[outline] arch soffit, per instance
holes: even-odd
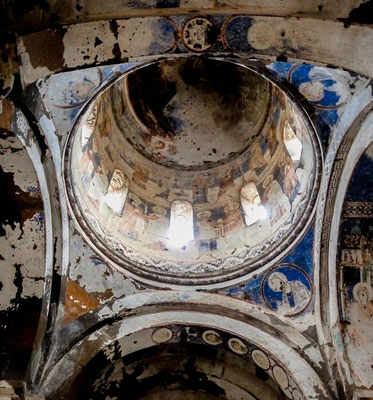
[[[292,327],[279,321],[282,327],[275,333],[274,328],[270,326],[273,316],[265,315],[257,308],[245,302],[233,299],[228,299],[224,296],[200,293],[171,292],[157,291],[128,296],[103,307],[94,315],[90,315],[89,319],[96,318],[99,328],[95,330],[91,327],[88,334],[71,347],[44,375],[41,385],[41,389],[47,397],[68,380],[73,380],[78,371],[76,365],[82,368],[97,354],[112,343],[129,335],[151,328],[174,324],[197,325],[229,332],[267,350],[273,357],[281,361],[303,392],[308,394],[310,399],[333,398],[315,370],[300,352],[313,345],[310,341]],[[254,320],[254,324],[248,323],[248,315]],[[77,331],[83,320],[76,321]],[[170,304],[174,304],[177,309],[170,309]],[[195,305],[193,311],[189,310],[191,304]],[[68,326],[69,331],[73,330],[74,326]],[[145,309],[157,305],[156,309]],[[217,306],[224,310],[219,312]],[[129,349],[129,353],[136,350]]]
[[[315,270],[317,328],[321,344],[332,343],[337,356],[337,365],[346,386],[352,381],[351,371],[346,360],[345,349],[343,345],[339,307],[338,294],[337,258],[339,231],[344,200],[352,174],[360,158],[367,148],[373,141],[373,103],[369,102],[365,107],[351,122],[350,127],[345,131],[345,135],[335,137],[328,153],[326,162],[331,161],[326,170],[321,190],[318,217],[316,222],[314,250]]]

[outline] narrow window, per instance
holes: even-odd
[[[84,123],[82,127],[82,131],[81,142],[82,148],[87,144],[94,130],[96,124],[97,118],[97,105],[95,105],[90,114]]]
[[[171,205],[170,224],[169,229],[169,233],[168,238],[171,244],[176,247],[181,247],[185,246],[188,242],[194,240],[193,221],[193,207],[189,202],[185,201],[174,201]]]
[[[285,122],[284,133],[284,143],[288,152],[290,156],[293,161],[299,161],[301,157],[302,147],[301,141],[299,140],[294,131],[290,125],[288,121]]]
[[[116,214],[121,215],[122,214],[127,195],[128,194],[129,182],[128,178],[125,175],[120,169],[115,169],[111,178],[107,192],[103,199],[104,203],[112,209]]]
[[[267,216],[267,211],[265,207],[261,204],[261,200],[255,184],[254,182],[251,182],[242,187],[240,196],[241,198],[241,203],[244,215],[244,220],[246,225],[249,226],[255,223],[259,220],[264,220]]]

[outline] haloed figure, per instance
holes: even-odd
[[[269,276],[268,281],[269,286],[273,291],[282,293],[282,297],[280,301],[277,301],[277,309],[280,311],[286,312],[291,310],[293,312],[300,310],[306,306],[310,298],[310,293],[306,286],[301,282],[299,280],[289,281],[285,275],[281,272],[274,272]]]

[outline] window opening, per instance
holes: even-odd
[[[122,214],[125,202],[127,197],[129,186],[129,181],[125,174],[119,169],[115,169],[109,184],[107,192],[103,199],[104,203],[109,207],[116,213],[120,216]]]
[[[266,208],[262,205],[260,197],[254,182],[250,182],[243,186],[241,190],[240,199],[241,197],[241,203],[244,215],[244,220],[246,225],[248,226],[252,225],[258,221],[266,219],[268,214]]]
[[[289,154],[293,161],[299,161],[301,157],[302,149],[302,144],[301,142],[296,135],[294,131],[290,125],[288,121],[285,122],[284,133],[284,143]]]
[[[194,240],[193,217],[193,207],[189,202],[185,201],[173,201],[171,205],[171,209],[169,231],[168,238],[171,244],[176,247],[181,247],[185,246],[188,242]]]

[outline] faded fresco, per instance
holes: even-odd
[[[370,342],[373,331],[373,188],[373,150],[371,145],[362,156],[356,167],[350,182],[343,209],[342,222],[340,229],[338,269],[339,275],[339,291],[340,311],[342,319],[345,323],[345,343],[353,368],[355,379],[360,379],[361,384],[367,386],[373,383],[371,377],[371,362],[373,355]]]
[[[121,253],[131,258],[132,251],[137,250],[136,263],[147,265],[157,264],[157,269],[179,273],[171,263],[184,262],[183,271],[187,268],[194,273],[208,269],[215,271],[226,267],[222,263],[228,253],[234,256],[235,262],[230,255],[230,264],[240,264],[249,257],[246,249],[252,249],[265,239],[269,242],[261,247],[267,251],[274,239],[272,235],[276,234],[276,241],[301,216],[308,204],[307,196],[312,194],[317,156],[305,123],[289,101],[276,89],[271,89],[268,118],[260,120],[249,110],[239,111],[235,128],[249,133],[245,143],[237,142],[227,129],[231,122],[219,119],[209,127],[203,122],[192,128],[193,114],[204,105],[193,105],[196,90],[204,91],[206,77],[184,77],[183,85],[176,84],[171,74],[175,64],[179,69],[188,68],[185,62],[156,65],[170,88],[164,95],[167,100],[166,106],[160,106],[162,100],[149,106],[151,111],[146,117],[139,99],[132,103],[127,81],[123,79],[102,94],[97,102],[97,122],[93,134],[82,142],[84,125],[74,141],[72,172],[78,197],[82,196],[82,208],[91,210],[84,213],[90,225],[112,237]],[[181,252],[168,244],[168,231],[171,203],[175,200],[186,200],[194,206],[194,239]],[[240,202],[240,190],[247,181],[256,181],[258,193],[269,217],[260,222],[260,230],[245,225]],[[130,181],[128,193],[122,215],[114,215],[102,200],[106,194],[113,172],[118,167]],[[302,147],[300,160],[294,161],[290,156],[284,142],[284,123],[290,124],[297,135]],[[228,93],[221,97],[221,104],[206,96],[203,102],[207,106],[204,115],[216,116],[224,101],[236,96],[239,103],[247,93]],[[229,157],[218,162],[224,154],[226,141],[237,147],[230,153]],[[212,134],[218,137],[199,145],[201,138]],[[144,72],[131,80],[149,79]],[[205,154],[210,142],[214,144],[209,153]],[[210,263],[211,267],[198,266],[202,263]],[[160,259],[162,263],[152,261],[152,257]],[[188,255],[189,267],[185,262],[185,254]],[[256,257],[261,249],[253,251]],[[140,253],[146,257],[140,262]],[[184,158],[188,151],[190,160]]]
[[[44,219],[43,206],[38,181],[30,159],[26,150],[12,131],[13,105],[9,102],[3,100],[0,115],[0,178],[2,189],[2,204],[0,208],[0,366],[0,378],[15,373],[20,376],[25,372],[32,350],[40,315],[44,282],[45,255]]]
[[[288,63],[278,61],[266,67],[279,79],[284,79],[310,101],[315,107],[319,131],[322,135],[321,140],[326,144],[345,108],[354,94],[364,86],[365,79],[339,70],[317,67],[305,64]],[[52,119],[58,126],[57,134],[64,135],[75,120],[82,107],[98,88],[104,86],[107,82],[135,65],[134,63],[87,69],[77,72],[54,75],[45,82],[41,81],[38,86]],[[157,205],[130,192],[126,204],[129,237],[138,238],[145,226],[155,226],[163,230],[167,229],[169,215],[168,206]],[[243,227],[242,211],[239,204],[229,204],[213,211],[205,210],[195,213],[195,228],[200,235],[205,235],[206,222],[213,219],[213,235],[219,235],[235,227]],[[236,182],[237,173],[247,175],[250,165],[244,161],[234,172],[233,178],[223,176],[222,189],[209,190],[209,179],[201,172],[195,181],[199,189],[193,189],[193,182],[188,184],[190,188],[186,199],[194,198],[194,206],[203,205],[215,200],[221,191],[230,187],[229,182]],[[311,229],[301,242],[283,262],[289,262],[301,267],[312,283],[313,279],[311,251],[313,240],[313,234]],[[86,255],[85,246],[83,242],[76,249],[77,255],[82,248],[82,256],[76,256],[76,267],[72,267],[72,278],[84,279],[85,274],[78,272],[101,266],[104,277],[112,273],[101,259],[89,250],[90,255]],[[270,309],[262,295],[261,290],[264,274],[257,278],[250,280],[246,285],[232,288],[227,291],[231,294],[255,302]],[[85,143],[87,172],[84,176],[86,180],[94,170],[100,171],[100,160],[88,154],[93,151],[91,138]],[[210,254],[216,250],[218,243],[216,239],[202,236],[197,250],[202,254]],[[139,184],[146,185],[149,180],[149,168],[132,165],[127,156],[126,160],[133,169]],[[116,85],[111,94],[119,99],[118,105],[122,104],[123,112],[129,112],[125,105],[126,98]],[[259,145],[254,167],[259,172],[266,162]],[[155,140],[153,138],[154,149],[158,151],[165,148],[162,137]],[[104,136],[109,134],[110,125],[101,121],[100,128]],[[103,176],[103,193],[110,180],[110,172]],[[241,29],[245,29],[246,18],[237,18],[236,22],[241,22]],[[178,125],[177,114],[172,110],[175,115],[173,119],[174,127]],[[170,193],[161,193],[164,199],[169,199]],[[95,284],[87,290],[97,293]],[[260,195],[264,194],[267,189],[259,187]],[[268,296],[271,304],[271,295],[279,295],[269,291]],[[103,302],[105,298],[99,295],[98,302]],[[120,291],[114,289],[113,294],[118,296]],[[237,40],[236,45],[243,45],[241,40]],[[87,310],[80,308],[79,315]],[[284,186],[279,185],[280,190],[286,190]],[[287,184],[289,194],[292,186]],[[229,221],[225,215],[229,210]],[[233,24],[228,31],[233,32]],[[116,126],[115,118],[111,123]],[[113,284],[108,283],[108,289]],[[267,187],[267,182],[262,183]],[[168,150],[172,153],[172,147]],[[129,288],[129,292],[135,289]]]
[[[324,148],[327,148],[331,136],[353,95],[363,88],[367,83],[365,78],[357,75],[352,75],[346,71],[336,70],[304,64],[300,64],[287,62],[274,62],[266,67],[272,71],[278,79],[288,82],[298,90],[300,94],[306,98],[310,107],[314,109],[314,117],[313,121],[316,125]]]
[[[273,311],[279,315],[290,317],[302,317],[303,313],[308,312],[312,310],[311,306],[313,298],[313,266],[312,251],[314,231],[312,225],[300,242],[280,262],[268,270],[249,280],[245,284],[237,285],[222,291],[223,293],[261,305],[266,308]]]
[[[125,393],[130,396],[145,393],[149,390],[159,391],[158,386],[169,387],[177,393],[188,385],[199,386],[202,400],[205,391],[222,395],[226,394],[233,398],[248,398],[265,392],[268,399],[283,399],[288,398],[299,400],[306,398],[281,361],[277,360],[264,349],[239,337],[225,331],[199,326],[170,325],[146,330],[115,342],[106,348],[92,360],[86,368],[91,372],[87,382],[81,381],[81,393],[90,393],[90,398],[97,399],[105,396],[118,397]],[[230,377],[231,384],[226,387],[222,381],[224,374],[221,365],[222,360],[231,361],[224,367]],[[216,367],[204,365],[207,354],[214,355]],[[272,390],[263,388],[263,381],[271,381]],[[229,370],[229,364],[235,365],[235,372]],[[246,365],[241,361],[245,361],[247,366],[238,374],[238,369]],[[140,342],[142,347],[141,352],[137,349]],[[154,365],[155,353],[159,357]],[[126,385],[122,377],[127,377]],[[237,384],[241,389],[235,388]]]

